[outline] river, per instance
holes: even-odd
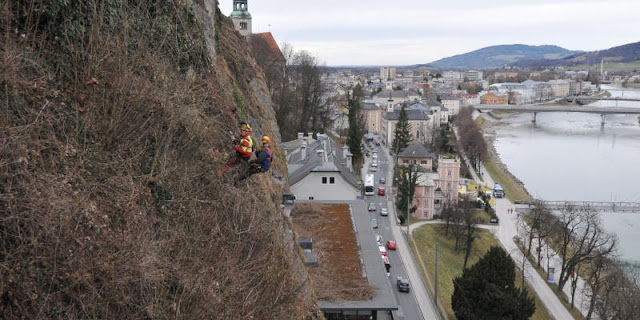
[[[496,128],[495,147],[503,163],[508,167],[509,171],[521,180],[531,195],[544,200],[625,201],[640,202],[640,128],[638,115],[607,115],[605,125],[601,126],[600,116],[596,114],[570,113],[537,113],[537,123],[531,123],[532,116],[529,112],[505,117]],[[602,212],[605,229],[616,234],[619,239],[619,253],[622,260],[640,266],[640,250],[637,245],[640,241],[640,213]],[[610,90],[613,96],[640,98],[640,89],[629,89],[603,84],[602,90]],[[592,104],[596,106],[613,106],[640,107],[640,102],[602,101]]]

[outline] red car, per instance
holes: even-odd
[[[395,240],[388,240],[387,243],[387,248],[390,250],[395,250],[397,249],[397,245]]]
[[[378,191],[378,195],[383,196],[385,195],[385,188],[383,186],[379,186]]]

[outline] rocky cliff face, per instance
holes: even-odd
[[[4,4],[0,18],[0,114],[0,319],[34,318],[183,319],[311,319],[319,317],[297,250],[279,206],[286,166],[272,107],[263,76],[250,55],[245,41],[219,12],[215,0],[145,0],[130,2],[111,0],[71,2],[66,0],[36,1],[19,0]],[[235,182],[239,168],[219,174],[226,160],[212,156],[214,148],[232,153],[229,131],[236,133],[241,120],[253,125],[255,138],[267,133],[274,143],[273,173],[256,175],[240,183]]]

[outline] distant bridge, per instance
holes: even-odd
[[[640,115],[640,105],[637,107],[600,107],[584,105],[585,106],[553,106],[537,104],[523,105],[495,105],[480,104],[471,106],[476,110],[482,111],[485,110],[501,110],[505,111],[528,112],[533,114],[532,122],[536,122],[537,113],[542,112],[568,112],[591,113],[600,114],[601,118],[601,124],[604,125],[605,121],[605,116],[608,114],[636,114]]]
[[[590,208],[597,211],[626,212],[633,212],[640,213],[640,202],[617,202],[595,201],[542,201],[546,208],[553,210],[560,210],[567,205],[575,206],[578,209]],[[532,203],[523,203],[528,205],[528,207],[521,207],[516,210],[524,212],[531,210]]]
[[[565,99],[570,102],[581,101],[625,101],[640,102],[640,99],[636,98],[613,97],[588,97],[584,96],[580,97],[581,96],[577,97],[566,97]]]

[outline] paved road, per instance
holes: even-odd
[[[377,211],[369,213],[371,218],[376,218],[379,222],[378,234],[384,238],[385,242],[389,239],[397,240],[398,251],[388,251],[391,267],[390,276],[399,305],[405,319],[441,319],[434,306],[432,298],[427,289],[419,272],[412,254],[406,241],[405,234],[396,222],[395,206],[393,204],[394,196],[390,194],[392,183],[393,160],[381,146],[376,148],[379,159],[378,171],[374,173],[376,181],[376,191],[381,177],[385,177],[387,182],[385,186],[388,192],[385,196],[365,196],[366,203],[373,202],[377,204]],[[398,292],[395,286],[395,282],[398,276],[409,278],[411,289],[409,294]],[[380,207],[387,207],[389,211],[389,216],[380,216]],[[365,170],[369,168],[371,157],[365,160]]]

